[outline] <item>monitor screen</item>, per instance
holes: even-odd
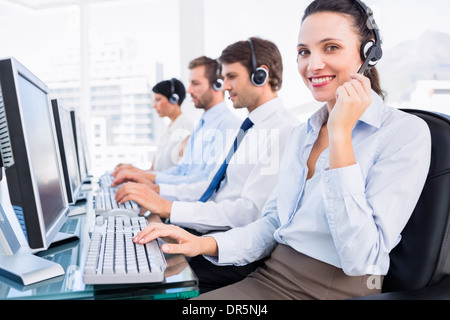
[[[49,228],[64,208],[64,201],[62,196],[62,191],[61,179],[55,152],[55,144],[51,120],[47,94],[19,74],[18,82],[20,94],[20,98],[23,110],[24,128],[26,138],[28,142],[29,153],[29,157],[38,188],[42,208],[42,212],[46,229],[50,229]]]
[[[48,89],[46,85],[23,66],[14,59],[0,60],[0,77],[1,93],[3,102],[1,107],[6,119],[0,126],[3,135],[11,152],[11,157],[5,166],[5,170],[11,203],[22,226],[30,248],[35,249],[44,249],[49,246],[66,220],[68,213],[68,203],[56,135],[53,114],[48,96]],[[2,159],[4,156],[3,145],[2,147]]]
[[[56,99],[52,101],[53,113],[55,120],[55,124],[63,171],[65,179],[69,204],[74,204],[77,200],[81,185],[80,171],[79,171],[76,148],[71,118],[71,111],[59,103]]]
[[[84,129],[81,123],[80,119],[74,110],[71,111],[71,116],[74,133],[77,156],[79,167],[80,174],[82,182],[86,182],[89,181],[89,169],[86,141],[84,133]]]

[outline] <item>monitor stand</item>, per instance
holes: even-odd
[[[64,269],[58,264],[37,256],[33,254],[27,243],[16,216],[9,201],[9,194],[4,184],[5,178],[0,185],[0,275],[7,277],[24,285],[28,285],[65,274]]]
[[[22,252],[19,251],[12,255],[0,255],[0,275],[22,284],[26,286],[38,282],[64,275],[65,272],[61,265],[58,264],[37,256],[26,250]]]
[[[61,232],[59,232],[55,237],[55,238],[52,242],[49,247],[50,248],[56,247],[64,244],[70,242],[76,241],[80,239],[78,235],[76,234]]]

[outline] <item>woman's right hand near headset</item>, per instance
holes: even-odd
[[[329,134],[351,136],[352,131],[356,123],[370,105],[372,101],[370,80],[366,77],[360,74],[350,74],[351,80],[345,83],[337,89],[336,96],[336,102],[329,116],[328,123],[328,128]]]

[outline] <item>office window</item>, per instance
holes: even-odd
[[[52,98],[61,99],[66,105],[79,109],[90,139],[94,170],[100,174],[115,164],[113,155],[117,153],[117,160],[124,159],[149,168],[157,141],[166,123],[156,115],[153,107],[151,88],[156,82],[178,76],[188,86],[187,62],[199,55],[217,57],[228,44],[254,36],[259,36],[276,42],[282,54],[284,65],[283,87],[279,93],[287,107],[303,122],[318,106],[302,83],[296,67],[296,46],[301,17],[310,0],[94,0],[87,1],[32,0],[2,0],[0,4],[0,57],[14,56],[50,86]],[[447,16],[450,11],[450,2],[446,0],[430,0],[426,5],[420,0],[365,0],[373,10],[383,38],[384,57],[377,66],[381,76],[383,88],[388,92],[387,103],[396,107],[416,107],[450,114],[450,20]],[[195,120],[201,115],[188,96],[182,108]],[[92,127],[101,120],[102,124],[99,132]]]

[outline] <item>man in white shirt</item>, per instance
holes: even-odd
[[[227,168],[220,184],[212,189],[212,194],[204,198],[204,193],[215,179],[216,174],[223,167],[221,162],[207,180],[192,184],[170,185],[162,184],[158,186],[160,196],[149,184],[127,183],[116,192],[116,200],[120,202],[134,200],[151,212],[169,219],[171,223],[190,229],[202,234],[244,226],[260,218],[262,208],[276,183],[280,160],[289,134],[298,123],[294,116],[284,108],[282,102],[277,93],[282,84],[282,63],[281,56],[276,45],[269,41],[258,38],[252,38],[246,41],[240,41],[229,46],[223,51],[219,60],[222,64],[222,74],[224,78],[224,89],[229,92],[234,108],[247,108],[252,126],[248,129],[236,151],[229,159]],[[225,267],[214,266],[202,257],[191,259],[190,263],[199,278],[202,290],[208,290],[208,284],[221,286],[240,280],[257,267],[259,262],[240,267],[233,266]],[[230,136],[230,142],[223,152],[222,159],[225,159],[236,134],[236,130]]]
[[[142,170],[129,165],[119,165],[112,174],[115,178],[112,185],[117,186],[126,181],[142,182],[148,180],[154,183],[164,183],[171,184],[192,183],[208,179],[209,175],[214,169],[217,163],[221,161],[220,157],[224,147],[227,130],[236,130],[242,122],[227,105],[224,99],[223,85],[219,86],[221,79],[219,62],[203,55],[191,61],[189,65],[190,75],[190,83],[188,91],[192,98],[196,108],[205,110],[202,117],[187,141],[183,156],[178,164],[167,169],[158,171],[148,170]]]

